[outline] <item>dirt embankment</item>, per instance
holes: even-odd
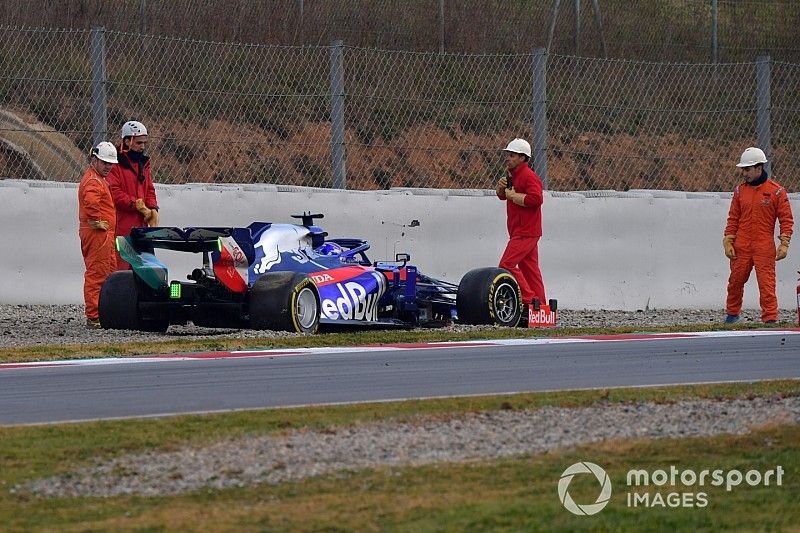
[[[84,171],[88,162],[88,157],[83,154],[67,136],[40,122],[33,116],[23,112],[0,109],[0,177],[36,179],[49,179],[61,181],[77,181]]]
[[[269,129],[217,119],[203,124],[153,121],[143,118],[150,132],[155,181],[161,183],[265,183],[325,187],[332,187],[330,122],[301,122],[287,129]],[[685,139],[675,134],[661,136],[610,134],[595,132],[550,132],[548,151],[548,186],[549,190],[661,189],[689,191],[730,191],[739,178],[733,165],[742,148],[756,143],[754,139],[743,138],[735,141]],[[464,131],[460,127],[442,128],[427,124],[410,127],[388,141],[378,136],[365,141],[353,128],[345,132],[347,189],[372,190],[399,187],[446,188],[492,188],[504,171],[502,149],[510,139],[530,133],[511,130],[482,134]],[[83,153],[64,135],[26,115],[2,112],[1,117],[13,122],[5,129],[0,146],[0,177],[77,181],[88,162]],[[774,148],[774,157],[779,160],[792,156],[783,147]],[[783,182],[792,191],[792,183]]]
[[[250,125],[240,125],[215,119],[204,126],[149,123],[157,180],[166,183],[202,182],[217,183],[268,183],[331,187],[330,124],[326,122],[303,122],[291,130],[269,131]],[[742,149],[756,141],[748,138],[732,141],[682,139],[678,135],[656,136],[613,135],[591,132],[574,134],[554,132],[550,134],[548,160],[549,188],[553,190],[654,189],[701,191],[730,190],[737,181],[733,163]],[[527,134],[511,130],[482,135],[425,124],[411,127],[389,141],[375,137],[368,145],[351,129],[345,134],[347,188],[363,190],[383,189],[395,187],[466,188],[492,188],[503,171],[501,150],[511,138]],[[776,158],[782,155],[776,148]]]

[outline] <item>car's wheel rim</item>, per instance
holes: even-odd
[[[314,292],[308,287],[302,289],[298,295],[296,303],[296,314],[299,325],[304,331],[312,328],[317,319],[318,309],[317,301]]]
[[[515,317],[518,310],[519,304],[516,291],[512,285],[508,283],[503,283],[497,287],[494,297],[494,307],[497,320],[502,323],[510,323]]]

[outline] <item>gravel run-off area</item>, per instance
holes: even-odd
[[[192,326],[171,326],[165,334],[139,332],[123,330],[87,330],[82,305],[49,306],[45,305],[0,305],[0,347],[66,344],[86,344],[207,338],[212,337],[257,338],[271,338],[293,336],[297,334],[281,332],[203,328]],[[699,310],[689,309],[624,311],[606,310],[566,310],[559,310],[558,322],[560,327],[599,327],[632,326],[644,328],[658,326],[701,324],[722,324],[726,313],[722,310]],[[744,310],[742,314],[742,323],[760,323],[760,310]],[[780,310],[779,321],[797,323],[797,313],[793,310]],[[452,331],[464,331],[474,329],[491,329],[491,326],[473,326],[457,325],[447,328]]]
[[[250,486],[263,483],[274,484],[342,471],[376,467],[397,467],[440,463],[487,460],[531,454],[611,439],[635,439],[744,434],[752,428],[767,424],[800,423],[800,397],[720,400],[689,400],[672,403],[645,403],[574,408],[548,407],[532,410],[505,410],[466,414],[449,417],[421,417],[404,422],[388,421],[317,430],[295,430],[273,435],[257,435],[222,441],[200,448],[189,448],[166,452],[156,451],[112,458],[64,475],[33,481],[16,487],[12,491],[44,497],[105,496],[131,495],[158,496],[179,494],[204,488],[219,489]]]

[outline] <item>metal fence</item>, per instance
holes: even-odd
[[[106,31],[0,28],[0,177],[76,180],[86,163],[87,150],[100,138],[118,141],[118,130],[125,120],[139,119],[149,127],[156,182],[270,183],[369,190],[393,187],[491,188],[502,171],[501,148],[514,136],[529,138],[540,156],[534,164],[552,190],[619,189],[729,190],[737,180],[733,165],[743,148],[760,143],[772,157],[774,174],[790,189],[800,189],[800,65],[773,61],[687,65],[584,58],[543,53],[480,55],[387,51],[338,45],[293,47],[209,42]]]
[[[751,61],[756,55],[768,53],[778,61],[800,62],[800,48],[796,37],[800,19],[800,2],[793,0],[582,0],[389,0],[91,0],[1,0],[0,26],[39,26],[89,30],[94,25],[115,31],[207,40],[295,46],[326,46],[335,39],[343,39],[349,46],[412,51],[509,54],[530,52],[533,48],[550,46],[549,52],[566,55],[587,56],[605,57],[676,62],[709,61],[716,57],[722,62]]]

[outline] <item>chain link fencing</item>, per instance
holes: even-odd
[[[739,178],[734,165],[745,146],[758,145],[755,65],[751,63],[706,65],[650,63],[551,56],[548,71],[550,175],[553,187],[561,190],[634,189],[653,189],[718,191],[731,189]]]
[[[152,130],[157,173],[161,182],[225,182],[242,183],[263,182],[302,185],[330,186],[329,47],[284,47],[219,43],[162,38],[141,38],[137,35],[108,32],[107,47],[109,89],[108,108],[109,137],[116,137],[122,122],[135,118],[143,122]]]
[[[766,143],[777,179],[791,190],[800,190],[800,65],[777,61],[705,64],[663,63],[547,55],[544,76],[535,76],[535,54],[447,54],[380,50],[347,46],[282,46],[223,43],[105,31],[0,28],[0,177],[76,181],[86,166],[88,149],[100,138],[119,142],[119,129],[126,120],[141,120],[149,128],[155,180],[161,183],[267,183],[366,190],[396,187],[459,188],[492,188],[503,171],[501,150],[512,137],[541,138],[548,167],[537,168],[551,190],[668,189],[687,191],[730,190],[738,179],[734,165],[744,147]],[[537,104],[546,105],[547,121],[533,119]],[[545,98],[534,96],[537,81],[545,88]],[[766,67],[766,82],[756,83]]]
[[[800,64],[793,64],[782,62],[777,62],[772,65],[770,115],[772,120],[771,129],[771,170],[776,179],[791,191],[800,191]]]
[[[228,41],[291,46],[325,46],[338,38],[355,47],[430,52],[524,54],[537,47],[548,47],[555,54],[673,62],[706,62],[716,57],[723,62],[752,61],[758,54],[769,53],[776,61],[800,62],[796,28],[800,25],[800,2],[793,0],[668,0],[632,2],[628,0],[429,0],[239,0],[63,0],[4,0],[0,16],[0,26],[37,26],[80,29],[103,26],[112,31],[194,39],[208,41]]]
[[[13,178],[77,180],[85,169],[88,150],[91,145],[91,104],[89,50],[89,33],[84,31],[64,30],[0,29],[0,176]]]

